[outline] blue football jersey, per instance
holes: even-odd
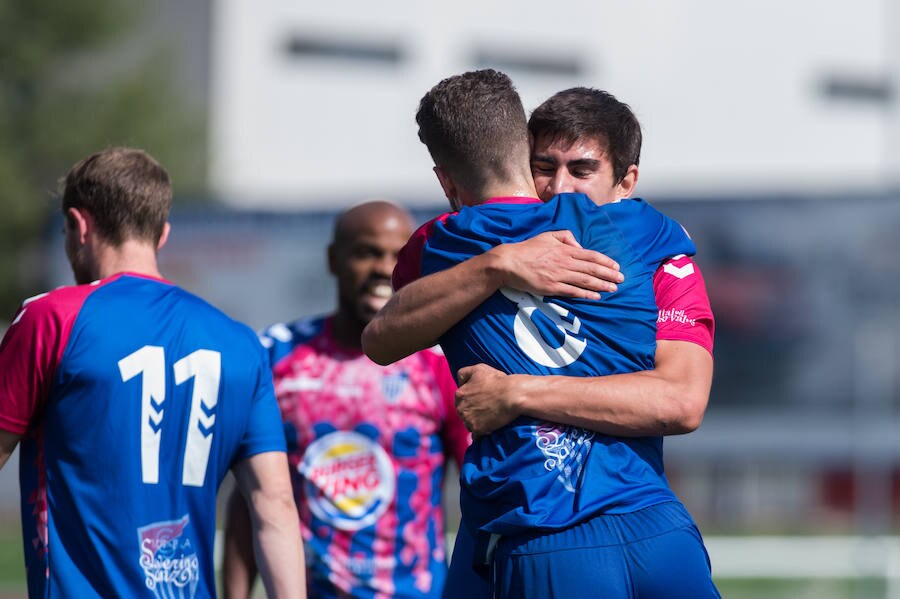
[[[547,231],[569,229],[583,247],[607,254],[618,262],[625,279],[614,293],[604,293],[600,301],[541,297],[511,289],[501,289],[440,338],[454,374],[461,367],[481,362],[508,373],[596,376],[652,369],[655,362],[657,308],[651,279],[661,262],[672,256],[695,253],[695,246],[681,226],[640,199],[627,199],[597,207],[583,194],[563,194],[544,204],[506,198],[467,208],[426,225],[427,235],[421,250],[419,273],[423,276],[452,266],[501,244],[521,241]],[[461,471],[463,517],[479,529],[504,535],[535,527],[564,528],[597,513],[623,513],[675,498],[664,476],[661,437],[622,438],[520,416],[509,425],[472,444]]]
[[[62,288],[25,303],[0,346],[0,369],[9,376],[0,386],[1,427],[22,434],[20,469],[24,542],[30,596],[90,596],[215,597],[213,552],[216,492],[228,469],[238,461],[261,452],[286,450],[267,358],[254,333],[200,299],[165,281],[126,273],[89,285]]]

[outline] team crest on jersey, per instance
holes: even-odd
[[[381,379],[381,389],[384,396],[389,403],[394,403],[407,388],[409,380],[409,374],[405,371],[388,374]]]
[[[340,431],[331,433],[317,440],[308,447],[303,460],[298,466],[299,473],[304,477],[307,502],[314,515],[339,529],[348,530],[358,530],[372,524],[383,514],[394,498],[396,483],[396,478],[391,459],[380,445],[370,438],[356,432]]]
[[[189,524],[189,517],[186,513],[180,520],[158,522],[139,528],[138,533],[140,545],[140,563],[145,575],[145,584],[158,598],[179,597],[194,597],[200,579],[199,560],[186,530]]]
[[[589,451],[591,447],[594,433],[577,427],[555,425],[548,423],[535,427],[534,434],[536,445],[545,458],[544,468],[549,472],[556,471],[558,480],[568,492],[575,492]]]

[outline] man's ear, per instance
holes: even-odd
[[[637,165],[632,164],[628,168],[626,173],[616,186],[617,190],[616,198],[629,198],[633,193],[637,183],[639,175],[639,170]]]
[[[437,166],[433,167],[433,171],[437,177],[442,188],[453,209],[457,210],[460,208],[458,200],[458,194],[456,185],[448,173],[442,168],[442,167]]]
[[[75,207],[71,207],[66,210],[65,217],[67,220],[67,225],[74,234],[74,238],[77,239],[80,245],[85,245],[87,242],[88,233],[93,230],[94,226],[93,220],[89,212]]]
[[[171,226],[169,222],[165,222],[160,238],[157,244],[157,252],[164,246],[168,239],[171,230]]]

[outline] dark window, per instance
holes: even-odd
[[[890,102],[895,94],[891,80],[880,77],[867,77],[863,75],[834,74],[825,77],[821,84],[821,92],[827,99],[844,100],[877,104],[886,104]]]
[[[479,49],[474,52],[473,61],[478,68],[492,68],[506,72],[515,72],[531,74],[576,77],[584,74],[584,66],[575,56],[527,55],[499,50],[485,49]]]
[[[338,60],[347,61],[378,63],[387,66],[397,66],[404,58],[404,53],[398,44],[390,41],[365,41],[352,39],[326,38],[298,34],[289,38],[286,44],[286,52],[293,58]]]

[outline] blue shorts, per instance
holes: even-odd
[[[710,562],[699,531],[684,507],[679,502],[668,502],[626,514],[602,515],[561,531],[543,531],[501,538],[494,551],[490,580],[480,578],[473,567],[462,567],[475,551],[474,538],[461,527],[451,566],[444,598],[548,599],[552,598],[593,597],[605,599],[688,599],[721,598],[711,578]]]

